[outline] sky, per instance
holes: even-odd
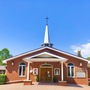
[[[90,56],[90,0],[0,0],[0,50],[2,50],[4,48],[8,48],[11,54],[14,56],[28,51],[36,49],[41,47],[40,45],[42,44],[44,39],[44,35],[46,23],[45,17],[48,16],[49,18],[48,24],[49,26],[49,30],[50,40],[54,45],[54,47],[58,49],[69,53],[76,54],[77,52],[77,50],[81,50],[82,55],[83,57],[87,57]]]

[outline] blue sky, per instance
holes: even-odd
[[[49,20],[49,28],[50,40],[54,45],[54,47],[67,52],[75,54],[76,51],[80,49],[81,50],[84,57],[90,55],[90,50],[89,52],[90,46],[90,0],[7,0],[0,0],[0,42],[1,40],[0,46],[0,50],[4,48],[8,48],[10,51],[12,55],[17,55],[21,53],[35,49],[41,47],[39,46],[43,43],[45,28],[46,23],[45,18],[47,15],[50,19]]]

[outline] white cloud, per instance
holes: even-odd
[[[85,43],[87,44],[78,45],[80,46],[76,45],[72,45],[71,47],[76,54],[78,50],[81,50],[81,53],[84,58],[85,56],[85,58],[90,56],[90,43]]]

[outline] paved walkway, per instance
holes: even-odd
[[[56,84],[50,83],[34,83],[34,85],[23,85],[23,83],[18,83],[16,84],[12,84],[0,85],[0,90],[90,90],[90,86],[82,85],[71,85],[71,84],[67,86],[60,86]]]

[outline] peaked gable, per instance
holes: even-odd
[[[46,47],[41,47],[41,48],[31,51],[18,55],[10,58],[3,61],[5,63],[10,60],[12,60],[23,56],[31,54],[37,52],[44,50],[44,53],[46,51],[47,53],[49,49],[50,50],[54,51],[58,53],[61,53],[68,56],[82,60],[87,62],[89,61],[85,59],[71,54],[65,52],[54,48]],[[32,56],[33,56],[33,55],[32,54]],[[58,55],[57,54],[57,56],[58,56]]]

